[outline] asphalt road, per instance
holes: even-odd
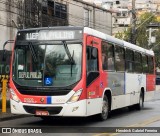
[[[157,92],[154,100],[147,102],[145,102],[145,106],[143,110],[137,111],[138,110],[129,111],[128,108],[123,108],[118,110],[112,111],[111,116],[108,120],[101,122],[96,120],[96,117],[93,116],[88,118],[61,118],[51,119],[47,121],[43,121],[41,118],[37,117],[32,117],[34,116],[11,120],[0,122],[0,127],[21,127],[26,128],[24,127],[35,128],[33,127],[43,128],[42,130],[54,133],[54,135],[58,136],[61,136],[65,134],[65,136],[70,136],[71,134],[74,135],[78,136],[84,134],[82,135],[103,136],[113,136],[118,135],[123,136],[127,136],[130,134],[128,133],[106,133],[106,131],[102,133],[101,131],[97,131],[97,134],[92,132],[98,128],[108,129],[110,127],[117,127],[115,128],[124,127],[134,127],[132,128],[139,127],[143,127],[141,128],[148,127],[159,127],[159,132],[160,132],[160,92]],[[146,135],[150,136],[151,135],[155,135],[159,136],[160,134],[160,133],[138,133],[132,133],[129,135],[137,136],[142,135],[140,136]],[[47,133],[49,134],[45,134],[45,136],[52,135],[51,133]],[[16,134],[11,134],[14,135],[18,135]],[[86,134],[86,130],[88,130],[87,132]]]

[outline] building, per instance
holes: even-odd
[[[112,17],[112,35],[114,36],[115,34],[119,32],[123,32],[124,30],[128,28],[128,27],[131,23],[131,13],[128,7],[129,6],[127,2],[126,1],[110,0],[106,0],[102,5],[103,8],[110,10],[113,12]]]
[[[5,41],[9,39],[14,39],[17,31],[17,29],[29,28],[34,27],[38,27],[59,26],[85,26],[93,28],[105,33],[110,34],[111,34],[112,19],[111,18],[112,14],[110,11],[103,8],[95,5],[94,3],[88,2],[81,0],[4,0],[4,1],[0,3],[0,9],[1,7],[0,16],[0,30],[1,34],[0,39],[0,50],[2,50],[2,46]],[[9,45],[8,48],[12,48]]]
[[[90,27],[92,28],[108,34],[111,35],[112,27],[112,19],[111,21],[112,16],[112,12],[101,7],[97,6],[94,4],[90,3],[80,0],[73,0],[68,3],[68,25],[75,26],[85,26]]]
[[[128,29],[129,25],[130,27],[132,23],[132,1],[134,0],[103,0],[102,7],[108,10],[112,10],[114,13],[112,15],[112,27],[113,27],[112,31],[112,35],[114,35],[119,32],[122,32]],[[157,16],[157,20],[159,20],[160,22],[160,1],[158,0],[135,0],[135,9],[137,18],[141,15],[145,13],[146,12],[153,12]]]

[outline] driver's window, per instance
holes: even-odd
[[[99,70],[98,63],[98,52],[97,48],[90,46],[88,46],[87,49],[87,73],[93,71],[98,71]],[[93,50],[96,50],[97,56],[96,54],[96,58],[93,54]]]

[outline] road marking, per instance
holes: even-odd
[[[156,116],[151,118],[138,123],[127,126],[126,126],[123,128],[127,127],[125,128],[134,127],[143,127],[158,121],[160,121],[160,116]],[[119,134],[123,134],[121,133],[100,133],[92,136],[114,136]]]

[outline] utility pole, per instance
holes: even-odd
[[[130,42],[134,44],[136,44],[135,33],[136,35],[136,17],[135,4],[135,0],[132,0],[132,13],[131,26],[131,33]]]

